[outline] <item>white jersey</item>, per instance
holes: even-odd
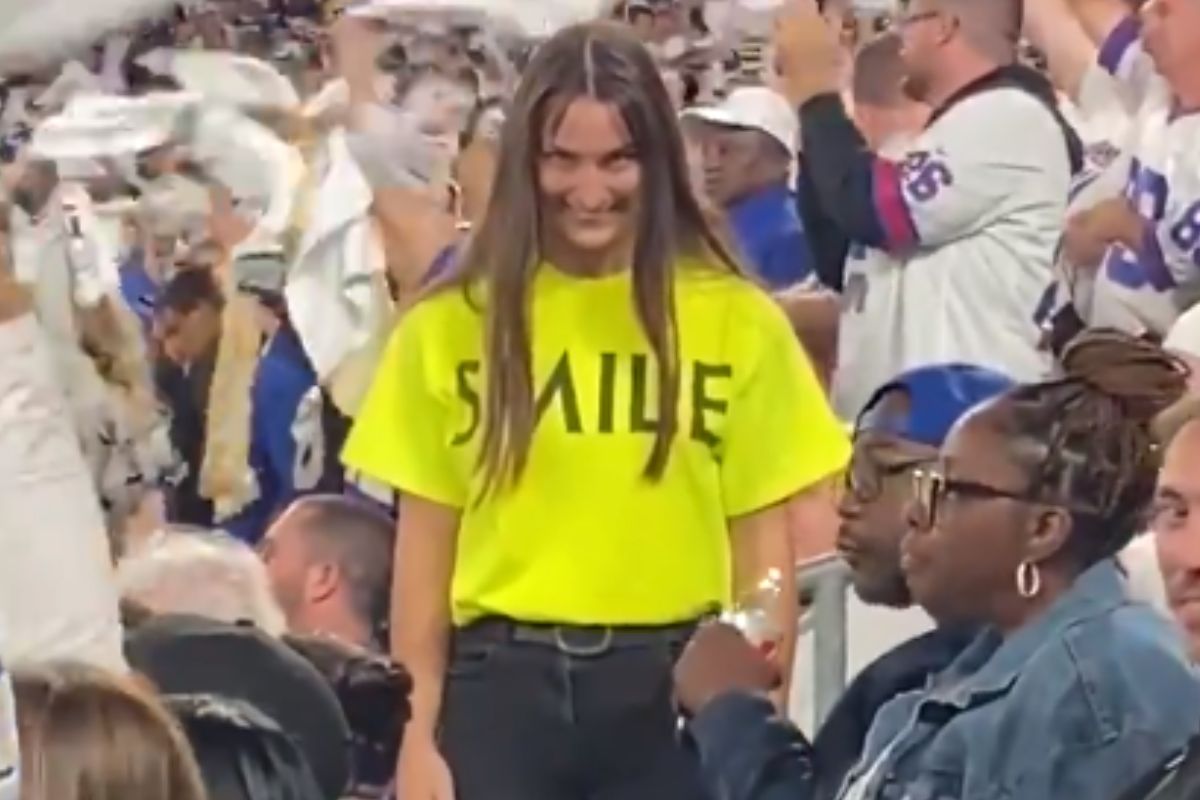
[[[840,418],[848,422],[854,422],[876,391],[902,371],[903,360],[900,349],[900,300],[904,262],[886,252],[855,243],[851,247],[845,263],[838,338],[837,364],[832,383],[832,404]],[[904,154],[908,141],[893,147],[883,147],[883,155]]]
[[[1069,154],[1063,130],[1045,105],[1023,89],[1005,87],[982,91],[959,102],[931,124],[898,167],[877,161],[876,205],[892,253],[908,253],[902,270],[900,299],[901,369],[957,362],[993,369],[1017,380],[1035,380],[1050,372],[1051,356],[1040,348],[1042,324],[1052,309],[1055,283],[1054,261],[1064,217],[1071,172]]]
[[[854,422],[876,391],[902,371],[903,360],[900,349],[900,306],[903,263],[885,252],[853,243],[847,258],[841,300],[836,369],[832,381],[832,404],[839,417],[846,422]]]
[[[1169,85],[1158,74],[1138,39],[1136,22],[1130,19],[1116,29],[1101,49],[1101,65],[1117,79],[1122,97],[1135,118],[1128,147],[1130,157],[1125,178],[1125,195],[1150,226],[1142,247],[1136,253],[1121,245],[1114,245],[1106,256],[1096,281],[1094,306],[1096,323],[1118,324],[1132,315],[1144,331],[1164,336],[1181,312],[1200,299],[1200,114],[1176,115],[1174,97]]]
[[[1100,203],[1121,196],[1129,169],[1129,156],[1125,151],[1133,121],[1120,94],[1120,86],[1110,74],[1096,66],[1088,70],[1074,99],[1062,98],[1060,107],[1065,117],[1079,134],[1085,147],[1084,169],[1073,178],[1067,212],[1068,219],[1091,209]],[[1079,317],[1088,325],[1115,327],[1137,333],[1142,325],[1120,305],[1096,300],[1095,289],[1097,273],[1096,265],[1078,265],[1071,263],[1061,251],[1057,263],[1060,285],[1056,302],[1057,307],[1073,304]],[[1098,307],[1103,307],[1111,313],[1098,313]]]

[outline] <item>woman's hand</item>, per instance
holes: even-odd
[[[405,735],[399,757],[396,778],[396,796],[402,800],[455,800],[453,782],[450,771],[433,738],[427,731],[412,731],[411,725]]]

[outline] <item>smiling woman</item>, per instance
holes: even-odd
[[[670,681],[673,661],[697,623],[776,571],[788,577],[770,613],[779,630],[794,630],[793,571],[784,503],[798,494],[820,503],[819,486],[842,467],[849,447],[781,310],[742,273],[693,196],[673,111],[652,57],[627,31],[604,23],[566,29],[538,49],[503,124],[492,199],[457,271],[429,292],[400,323],[346,450],[349,465],[402,491],[394,612],[394,650],[414,677],[413,721],[406,733],[398,773],[401,796],[461,800],[705,797],[696,766],[678,743]],[[790,660],[791,640],[786,638],[780,658]]]
[[[628,131],[616,108],[596,100],[581,97],[562,107],[553,132],[549,132],[538,168],[539,185],[542,193],[542,217],[549,223],[544,235],[548,258],[566,270],[587,276],[622,270],[629,261],[635,234],[638,193],[641,182],[641,168]]]

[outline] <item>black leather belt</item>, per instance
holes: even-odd
[[[514,643],[543,646],[565,654],[580,657],[595,657],[615,649],[652,647],[664,644],[683,645],[690,639],[700,620],[665,626],[579,626],[527,623],[501,618],[487,618],[455,630],[454,638],[459,641]]]

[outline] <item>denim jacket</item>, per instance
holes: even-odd
[[[1128,600],[1117,565],[1108,560],[1090,569],[1043,615],[1007,638],[985,631],[926,690],[900,695],[881,709],[868,736],[862,760],[848,778],[840,796],[846,800],[1104,800],[1117,796],[1138,778],[1185,745],[1200,725],[1200,685],[1172,625],[1150,608]],[[727,695],[699,714],[692,729],[706,770],[721,800],[807,800],[813,796],[812,751],[797,731],[770,719],[769,711],[753,698]]]

